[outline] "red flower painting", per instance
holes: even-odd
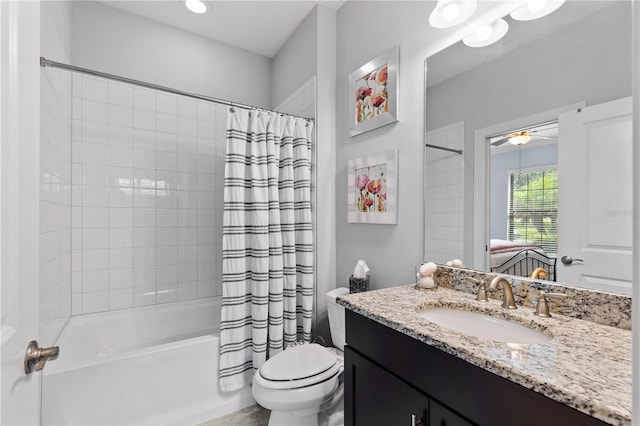
[[[388,83],[388,64],[364,76],[356,81],[356,123],[359,124],[388,112],[389,104],[387,85]]]
[[[357,211],[365,213],[387,212],[387,207],[386,200],[387,196],[386,181],[386,164],[380,164],[378,165],[355,169],[356,206]]]

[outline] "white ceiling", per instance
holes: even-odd
[[[207,13],[198,15],[188,11],[181,0],[98,0],[103,4],[162,23],[271,58],[275,55],[310,11],[319,3],[339,10],[346,0],[338,1],[288,0],[281,1],[239,0],[228,1],[218,0],[206,0],[208,7]]]

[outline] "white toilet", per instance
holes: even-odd
[[[336,298],[349,293],[348,288],[338,288],[326,294],[329,322],[331,335],[335,348],[326,348],[314,343],[293,346],[267,360],[256,372],[253,379],[252,393],[258,404],[271,411],[269,426],[317,426],[326,422],[327,413],[335,409],[337,405],[342,403],[343,389],[341,374],[344,370],[342,352],[345,342],[345,318],[344,308],[336,303]]]

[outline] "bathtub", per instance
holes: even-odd
[[[220,298],[204,299],[72,317],[57,341],[60,351],[60,358],[47,364],[42,377],[42,423],[46,425],[75,425],[194,424],[222,416],[255,403],[249,387],[230,393],[219,392],[218,379]]]

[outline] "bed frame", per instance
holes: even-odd
[[[491,267],[491,271],[494,272],[512,275],[527,277],[538,267],[542,268],[547,272],[548,276],[545,280],[556,281],[556,266],[557,258],[549,256],[539,251],[532,249],[524,249],[517,252],[510,258],[498,266]]]

